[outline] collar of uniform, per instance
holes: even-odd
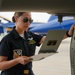
[[[16,30],[15,31],[15,26],[12,31],[13,35],[15,38],[15,39],[20,38],[20,36]]]

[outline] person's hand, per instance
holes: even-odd
[[[68,32],[68,33],[71,37],[75,28],[75,24],[73,24]]]
[[[17,62],[23,65],[27,64],[27,63],[31,62],[30,57],[25,56],[21,56],[21,57],[16,58]]]

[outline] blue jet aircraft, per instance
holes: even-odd
[[[74,23],[74,18],[71,16],[64,16],[62,22],[60,24],[58,21],[58,16],[56,16],[52,15],[49,19],[47,23],[43,24],[40,24],[36,26],[35,27],[30,29],[31,32],[32,30],[32,32],[41,34],[45,35],[48,31],[49,30],[63,30],[63,29],[68,31],[73,23]]]
[[[31,23],[30,28],[29,26],[29,30],[35,33],[40,33],[38,34],[46,35],[49,29],[50,30],[54,30],[52,29],[56,30],[60,29],[63,30],[61,29],[68,30],[69,30],[71,26],[74,22],[74,18],[70,16],[67,16],[63,17],[63,19],[61,23],[61,25],[58,21],[58,16],[52,15],[51,15],[47,23],[35,22]],[[1,25],[0,28],[0,33],[3,33],[3,29],[5,29],[6,27],[7,32],[10,32],[15,25],[14,23],[9,21],[9,22]],[[4,19],[6,20],[5,17]],[[7,21],[8,21],[8,20],[7,19]]]

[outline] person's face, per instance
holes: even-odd
[[[23,30],[27,30],[30,25],[31,21],[32,21],[31,17],[31,13],[26,12],[28,13],[23,13],[23,15],[17,18],[16,22],[16,26],[21,29]]]

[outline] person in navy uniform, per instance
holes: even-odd
[[[29,12],[15,12],[13,17],[12,18],[12,19],[15,24],[15,26],[11,32],[2,38],[4,39],[1,40],[0,49],[0,70],[2,70],[1,75],[34,75],[33,71],[32,70],[32,64],[31,55],[32,57],[35,53],[36,46],[40,46],[44,40],[45,38],[45,36],[38,35],[33,33],[29,31],[28,30],[29,25],[30,27],[30,22],[31,24],[33,20],[31,18],[31,13]],[[71,33],[73,29],[73,26],[71,29],[65,37],[70,36],[68,35],[72,35]]]
[[[45,37],[38,35],[35,34],[29,31],[28,30],[29,25],[30,27],[30,22],[31,24],[33,20],[31,18],[31,13],[29,12],[15,12],[13,17],[12,19],[15,24],[15,26],[12,31],[8,34],[1,40],[0,49],[0,70],[2,70],[1,75],[34,75],[33,71],[32,70],[32,62],[30,57],[34,55],[35,53],[36,46],[40,46],[40,45],[43,41]]]

